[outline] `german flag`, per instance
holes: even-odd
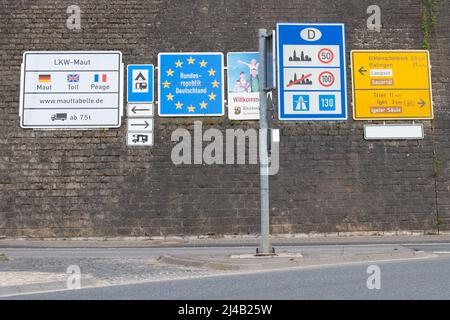
[[[51,75],[47,74],[40,74],[39,77],[38,81],[41,83],[47,83],[51,82]]]

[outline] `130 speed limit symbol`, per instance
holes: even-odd
[[[330,72],[328,71],[324,71],[326,72],[322,72],[319,76],[319,83],[324,87],[330,87],[334,84],[335,80],[335,79],[334,75]]]

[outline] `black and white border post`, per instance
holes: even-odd
[[[259,255],[272,255],[273,253],[270,237],[269,204],[269,166],[268,143],[268,130],[267,107],[267,96],[266,79],[267,67],[266,63],[267,47],[267,38],[273,35],[268,35],[266,29],[259,29],[258,39],[259,37],[260,69],[259,77],[260,85],[260,119],[259,123],[260,127],[259,138],[259,152],[260,174],[260,205],[261,223],[260,246],[256,253]]]

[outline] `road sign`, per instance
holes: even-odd
[[[429,52],[425,50],[413,50],[375,51],[357,50],[351,52],[352,63],[354,120],[384,120],[433,119],[431,76],[429,58]]]
[[[259,72],[260,58],[259,52],[235,52],[227,54],[228,95],[228,118],[234,120],[259,120],[259,92],[260,76]]]
[[[278,71],[278,88],[279,120],[347,120],[347,95],[345,49],[345,28],[343,24],[302,24],[282,23],[277,25]]]
[[[128,121],[128,131],[131,132],[133,131],[138,132],[153,132],[153,118],[129,118]]]
[[[222,53],[162,53],[158,55],[159,65],[158,75],[159,91],[159,115],[165,117],[208,116],[222,116],[224,113],[224,77],[223,70],[224,66]]]
[[[20,124],[22,128],[61,129],[116,128],[121,126],[121,118],[123,110],[123,71],[122,56],[120,52],[113,51],[95,52],[76,52],[72,51],[56,52],[34,51],[36,52],[24,52],[23,59],[21,81],[20,114]]]
[[[142,103],[138,104],[128,104],[127,107],[127,113],[128,117],[138,118],[145,117],[153,117],[154,115],[154,105],[152,104],[145,104]]]
[[[135,64],[127,66],[127,103],[152,103],[154,100],[154,66],[150,64]]]
[[[423,124],[402,124],[398,125],[364,125],[364,134],[365,140],[423,140],[425,136]]]
[[[127,135],[127,145],[130,146],[153,146],[154,142],[154,137],[153,132],[128,132]]]

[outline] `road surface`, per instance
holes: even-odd
[[[420,260],[394,261],[375,263],[381,269],[381,290],[371,290],[367,289],[367,268],[374,263],[364,263],[345,265],[270,271],[236,274],[205,273],[191,279],[180,278],[120,285],[45,293],[7,297],[3,299],[180,299],[235,299],[240,300],[267,299],[271,300],[284,299],[424,299],[450,299],[450,244],[419,244],[404,246],[437,254],[435,258]],[[92,255],[98,257],[102,255],[111,257],[119,253],[115,250],[93,249],[87,250],[79,249],[78,253],[59,249],[61,255],[67,255],[75,259]],[[122,249],[121,255],[126,254],[133,257],[155,257],[163,252],[167,253],[168,249]],[[36,249],[2,249],[8,256],[34,254]],[[204,248],[203,250],[229,250],[229,248]],[[53,256],[55,252],[49,249],[48,254]],[[249,248],[239,248],[245,252]],[[45,254],[44,248],[39,254]],[[183,250],[179,248],[172,251]]]

